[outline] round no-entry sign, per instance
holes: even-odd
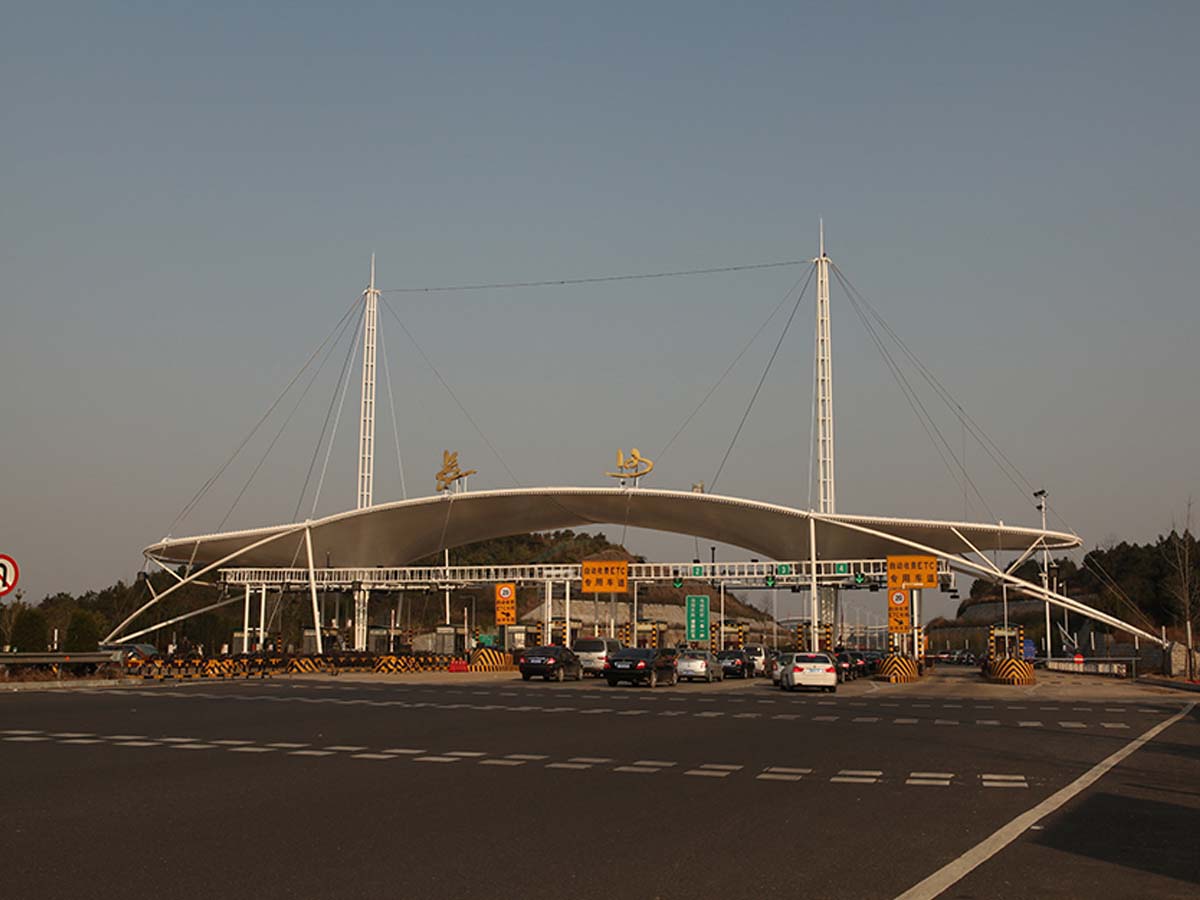
[[[12,557],[5,554],[0,554],[0,597],[5,596],[16,588],[19,577],[19,568],[16,562]]]
[[[904,606],[907,602],[907,593],[904,591],[892,591],[890,598],[892,604],[896,606]]]

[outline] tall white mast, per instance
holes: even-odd
[[[825,251],[823,225],[823,220],[820,225],[820,255],[814,261],[817,268],[817,301],[816,305],[817,323],[817,358],[816,363],[817,385],[818,465],[820,513],[836,513],[836,502],[834,468],[834,432],[832,382],[832,361],[830,323],[829,273],[830,260]]]
[[[365,303],[363,333],[362,378],[359,439],[357,509],[372,507],[375,435],[376,351],[377,307],[380,293],[375,286],[375,257],[372,253],[369,285],[363,295]],[[353,646],[356,651],[368,650],[369,602],[370,593],[367,588],[354,591],[354,625]]]
[[[357,509],[369,508],[373,502],[373,483],[375,432],[376,353],[377,306],[380,292],[375,288],[375,255],[371,254],[370,283],[364,294],[365,307],[363,333],[362,378],[359,440]]]

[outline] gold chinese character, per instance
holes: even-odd
[[[632,477],[636,479],[649,474],[654,469],[654,462],[648,458],[641,456],[640,452],[636,447],[631,449],[629,457],[624,456],[623,450],[618,449],[617,456],[617,466],[618,472],[610,472],[604,473],[610,477],[623,479]]]
[[[476,474],[477,470],[461,471],[458,462],[458,453],[444,450],[443,457],[443,468],[436,474],[437,491],[441,492],[448,489],[453,483],[470,475]]]

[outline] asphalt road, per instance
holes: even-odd
[[[972,670],[950,669],[908,686],[859,681],[832,695],[779,693],[762,680],[664,688],[610,688],[598,681],[554,685],[505,676],[272,679],[0,695],[0,790],[5,827],[0,838],[0,898],[107,896],[148,889],[172,897],[263,897],[570,898],[897,897],[1185,707],[1191,697],[1122,683],[1051,677],[1031,689],[983,685]],[[1196,897],[1200,885],[1200,718],[1195,709],[948,888],[944,897]]]

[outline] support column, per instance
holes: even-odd
[[[810,632],[810,652],[817,652],[819,648],[818,627],[818,608],[819,602],[818,591],[816,533],[815,520],[810,515],[809,522],[810,566],[810,615],[811,619]]]
[[[633,598],[631,612],[631,646],[637,647],[638,598],[639,582],[635,581],[634,583]]]
[[[912,640],[913,659],[919,659],[920,655],[920,615],[922,590],[919,588],[915,588],[910,591],[913,621]]]
[[[552,641],[552,580],[546,580],[545,585],[545,594],[544,613],[545,627],[544,638],[546,645],[550,645]]]
[[[323,655],[322,624],[319,611],[311,535],[311,527],[305,526],[305,539],[309,577],[309,584],[315,635],[316,655]]]
[[[245,589],[243,616],[242,648],[240,653],[244,654],[248,654],[250,601],[251,589],[250,584],[246,584]]]
[[[565,593],[564,608],[564,647],[570,648],[570,639],[571,589],[570,580],[564,582]]]
[[[265,651],[265,626],[266,620],[267,588],[265,584],[260,587],[259,610],[258,645],[259,652]]]
[[[354,649],[361,652],[367,650],[367,642],[369,619],[369,604],[370,590],[365,587],[354,592]]]

